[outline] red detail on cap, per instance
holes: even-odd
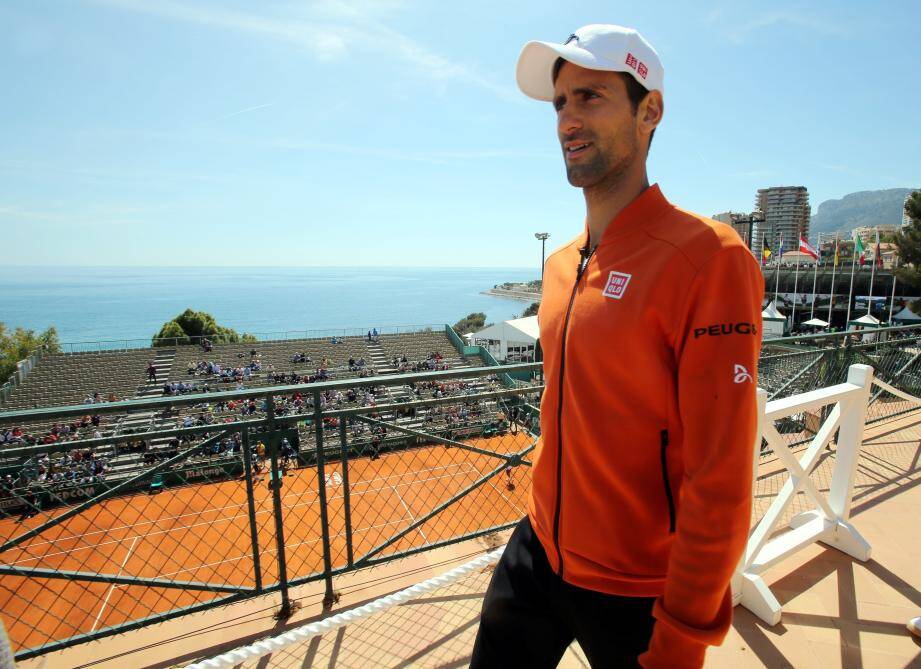
[[[638,61],[632,54],[628,52],[625,63],[632,69],[637,69]]]
[[[648,73],[648,68],[644,63],[640,62],[637,69],[639,76],[645,79]]]

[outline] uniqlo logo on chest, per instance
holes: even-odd
[[[633,275],[620,272],[611,271],[602,294],[606,297],[614,299],[621,299],[625,292],[632,276]]]

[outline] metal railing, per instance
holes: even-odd
[[[173,337],[161,338],[134,338],[69,342],[59,344],[63,353],[86,353],[129,350],[182,345],[199,345],[204,338],[216,344],[227,343],[242,343],[241,335],[232,340],[218,334],[180,338]],[[304,339],[324,339],[334,337],[362,337],[375,326],[364,328],[349,327],[345,328],[331,328],[307,330],[287,330],[246,333],[255,337],[257,342],[286,341]],[[376,326],[379,335],[388,334],[405,334],[426,331],[440,332],[445,328],[443,324],[391,325]]]
[[[16,482],[0,489],[0,605],[19,660],[256,595],[278,593],[282,618],[293,610],[290,587],[324,580],[327,604],[334,602],[333,578],[339,574],[509,528],[524,515],[530,476],[523,474],[537,440],[533,407],[543,386],[505,388],[494,366],[148,399],[93,405],[93,412],[105,418],[143,410],[175,420],[186,415],[213,421],[189,427],[162,426],[152,431],[9,448],[0,451],[0,476],[16,471]],[[86,405],[0,413],[0,424],[60,424],[86,413]],[[535,371],[538,363],[502,367],[502,371]],[[94,472],[100,456],[108,459],[103,475]],[[361,404],[365,392],[374,394],[374,403]],[[70,474],[57,481],[53,472]],[[360,401],[347,401],[350,390]]]
[[[0,607],[20,659],[250,597],[277,594],[283,616],[293,609],[290,587],[322,580],[328,604],[335,600],[333,577],[346,572],[509,528],[524,515],[530,480],[527,470],[537,437],[540,385],[506,387],[499,375],[542,371],[537,363],[342,380],[97,404],[91,411],[107,419],[149,412],[151,430],[92,439],[10,447],[0,450],[0,478],[15,472],[20,483],[0,491]],[[914,397],[921,388],[921,329],[917,326],[875,331],[876,341],[850,341],[848,332],[769,341],[759,363],[759,380],[773,402],[847,382],[851,365],[870,364],[881,382],[868,401],[866,423],[890,419],[918,408],[891,389]],[[833,406],[794,403],[774,420],[776,434],[760,445],[760,460],[783,460],[825,438]],[[84,416],[89,409],[82,405],[0,413],[0,424],[51,425]],[[50,469],[79,473],[48,483]],[[108,459],[103,477],[91,472],[100,455]],[[179,428],[176,420],[191,415],[196,425]]]

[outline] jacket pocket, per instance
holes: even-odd
[[[675,505],[668,472],[667,451],[669,440],[669,434],[667,428],[660,431],[660,452],[663,481],[669,516],[669,533],[675,533],[676,522]]]

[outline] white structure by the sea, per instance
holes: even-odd
[[[536,316],[513,319],[494,324],[478,332],[465,335],[471,344],[483,346],[498,360],[502,362],[525,362],[534,360],[535,347],[539,336],[539,330]]]

